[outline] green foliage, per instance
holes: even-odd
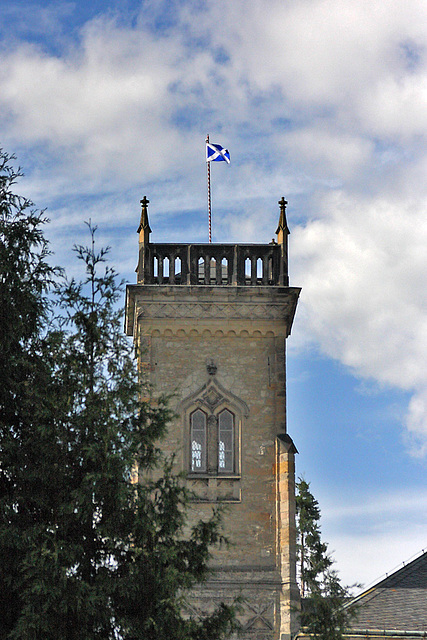
[[[319,577],[329,570],[332,562],[327,553],[327,544],[322,542],[319,523],[320,517],[320,510],[317,501],[311,493],[309,489],[309,483],[300,478],[296,486],[296,505],[298,540],[297,543],[299,564],[298,562],[301,598],[318,590]]]
[[[0,589],[1,594],[0,637],[5,638],[16,622],[23,607],[21,589],[20,568],[27,557],[29,533],[44,515],[46,506],[39,489],[48,487],[53,475],[51,470],[41,473],[39,463],[43,450],[44,430],[40,429],[40,438],[34,437],[34,424],[44,424],[50,401],[46,393],[51,377],[45,346],[45,334],[50,305],[47,293],[57,273],[47,262],[49,251],[43,235],[43,227],[46,222],[43,214],[35,211],[31,201],[13,194],[13,186],[21,174],[13,169],[12,162],[14,158],[0,150],[0,378]]]
[[[341,585],[337,572],[332,567],[333,561],[328,553],[327,543],[322,542],[319,522],[321,516],[318,503],[310,491],[310,485],[305,480],[300,478],[296,485],[297,552],[298,556],[298,568],[300,591],[302,600],[300,620],[301,626],[320,640],[342,640],[345,629],[349,627],[350,620],[357,614],[355,608],[349,609],[344,606],[351,596],[349,588]]]
[[[115,272],[105,262],[108,250],[95,251],[93,228],[91,247],[74,247],[78,258],[84,265],[86,276],[83,281],[64,279],[57,289],[57,305],[53,310],[48,301],[57,272],[47,265],[48,248],[42,232],[43,216],[32,212],[30,203],[13,195],[9,189],[18,175],[9,166],[10,158],[2,153],[1,178],[0,278],[1,326],[0,374],[4,383],[0,390],[0,592],[0,637],[12,640],[109,640],[221,639],[234,627],[234,609],[223,606],[205,619],[185,619],[181,613],[189,589],[206,578],[211,546],[222,542],[219,513],[186,531],[186,512],[190,497],[180,478],[173,475],[170,461],[163,461],[158,441],[165,433],[170,414],[164,397],[152,404],[142,402],[132,346],[123,334],[121,313],[116,307],[122,292]],[[141,482],[135,482],[137,460]]]

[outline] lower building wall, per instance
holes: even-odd
[[[300,603],[299,592],[296,582],[295,511],[295,493],[294,454],[296,450],[290,437],[283,433],[276,441],[276,462],[272,470],[275,480],[276,492],[275,496],[276,516],[263,525],[269,529],[274,521],[276,540],[273,553],[264,553],[256,564],[253,560],[253,551],[248,543],[246,530],[247,520],[239,523],[238,513],[241,504],[230,504],[226,506],[223,517],[224,532],[231,546],[213,551],[212,574],[208,581],[192,591],[187,601],[187,615],[198,616],[213,612],[221,603],[230,604],[238,600],[238,620],[241,625],[241,631],[236,637],[246,640],[291,640],[298,630],[299,608]],[[192,521],[209,516],[214,505],[195,503],[192,510]]]
[[[196,616],[206,613],[210,613],[222,603],[231,604],[238,599],[238,619],[242,629],[236,637],[243,640],[278,640],[282,637],[287,637],[280,635],[280,625],[282,588],[280,576],[275,569],[269,570],[254,567],[249,570],[234,569],[226,571],[220,569],[215,571],[212,577],[207,583],[192,591],[187,609],[187,614]]]

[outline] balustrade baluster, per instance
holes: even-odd
[[[175,255],[176,254],[172,253],[168,255],[169,259],[169,284],[175,284]]]
[[[208,254],[205,254],[204,261],[204,284],[209,285],[210,283],[210,259]]]
[[[163,284],[163,276],[164,278],[163,272],[164,268],[163,261],[163,256],[158,256],[158,282],[159,284]]]
[[[251,259],[251,284],[252,286],[256,286],[257,282],[257,258],[253,256]]]
[[[263,256],[262,261],[262,284],[267,286],[268,282],[268,258],[267,256]]]

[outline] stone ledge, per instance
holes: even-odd
[[[128,285],[126,291],[126,333],[132,336],[137,319],[142,318],[181,320],[188,323],[188,320],[204,321],[205,318],[210,321],[218,320],[227,321],[249,320],[255,323],[270,320],[280,323],[286,327],[286,335],[290,332],[300,291],[297,287],[231,287],[132,285]]]
[[[162,327],[157,320],[154,326],[147,321],[141,329],[142,336],[161,337],[203,338],[209,339],[214,338],[249,338],[259,339],[279,337],[285,337],[287,334],[286,328],[282,325],[274,328],[269,322],[269,327],[261,330],[258,324],[257,328],[236,330],[232,329],[227,330],[221,329],[209,329],[203,326],[196,327],[191,325],[187,326],[174,326],[167,324]]]

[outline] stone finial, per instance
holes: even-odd
[[[286,212],[286,205],[289,203],[282,197],[278,202],[280,209],[280,214],[278,226],[276,230],[278,244],[284,244],[284,235],[289,235],[290,231],[287,225]]]
[[[140,243],[149,243],[149,237],[151,230],[149,223],[148,216],[148,207],[149,201],[145,195],[140,202],[142,207],[140,223],[137,231],[139,234],[139,239]]]
[[[207,359],[206,365],[207,371],[210,376],[214,376],[216,374],[217,368],[217,367],[213,359],[209,359],[208,361]]]

